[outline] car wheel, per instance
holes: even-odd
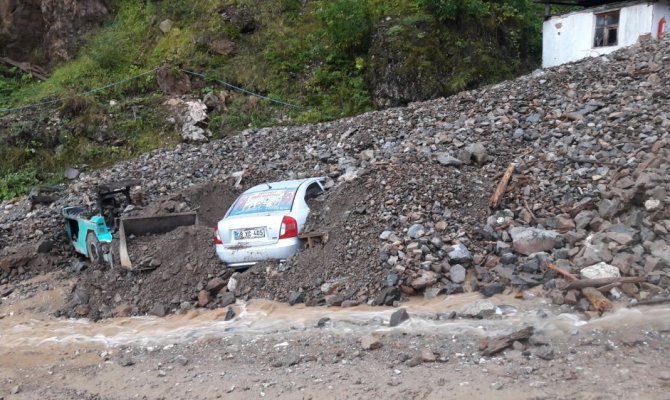
[[[101,265],[104,261],[101,246],[99,241],[96,236],[94,232],[89,231],[86,238],[88,257],[92,264],[97,265]]]

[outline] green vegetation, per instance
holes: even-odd
[[[193,95],[202,98],[207,92],[226,98],[226,105],[210,113],[209,128],[215,139],[251,127],[330,120],[374,110],[377,90],[387,75],[421,83],[422,92],[411,95],[416,99],[453,94],[460,90],[513,77],[536,66],[540,52],[540,12],[531,0],[257,0],[193,0],[159,1],[112,0],[113,16],[102,29],[90,35],[76,58],[55,68],[49,79],[42,83],[15,69],[0,66],[0,109],[67,97],[65,101],[16,114],[0,113],[0,199],[24,194],[28,186],[43,180],[57,180],[68,165],[101,166],[160,147],[172,146],[180,140],[174,124],[169,122],[163,96],[152,73],[128,81],[124,80],[163,65],[204,73],[208,79],[193,81]],[[216,83],[217,78],[269,97],[299,105],[294,109],[243,95]],[[235,45],[231,54],[219,54],[214,43],[230,41]],[[165,34],[159,28],[160,21],[173,20],[173,27]],[[93,90],[121,80],[119,85]]]

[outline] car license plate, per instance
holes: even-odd
[[[233,230],[234,238],[236,240],[241,240],[256,239],[263,238],[266,236],[264,228],[252,228],[248,229]]]

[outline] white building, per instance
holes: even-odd
[[[543,47],[542,64],[543,68],[549,67],[590,57],[606,54],[623,47],[635,44],[641,36],[655,38],[669,32],[670,18],[670,3],[666,0],[646,2],[639,1],[623,2],[609,2],[605,0],[585,0],[591,3],[586,3],[582,0],[577,0],[579,5],[595,4],[599,5],[562,15],[546,17],[543,26]],[[550,0],[540,1],[548,3],[563,4]]]

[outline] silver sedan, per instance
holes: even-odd
[[[217,256],[230,268],[243,268],[264,260],[285,260],[299,250],[305,244],[298,236],[303,230],[310,210],[307,201],[320,195],[324,192],[325,177],[267,183],[250,188],[239,196],[216,227],[215,242]]]

